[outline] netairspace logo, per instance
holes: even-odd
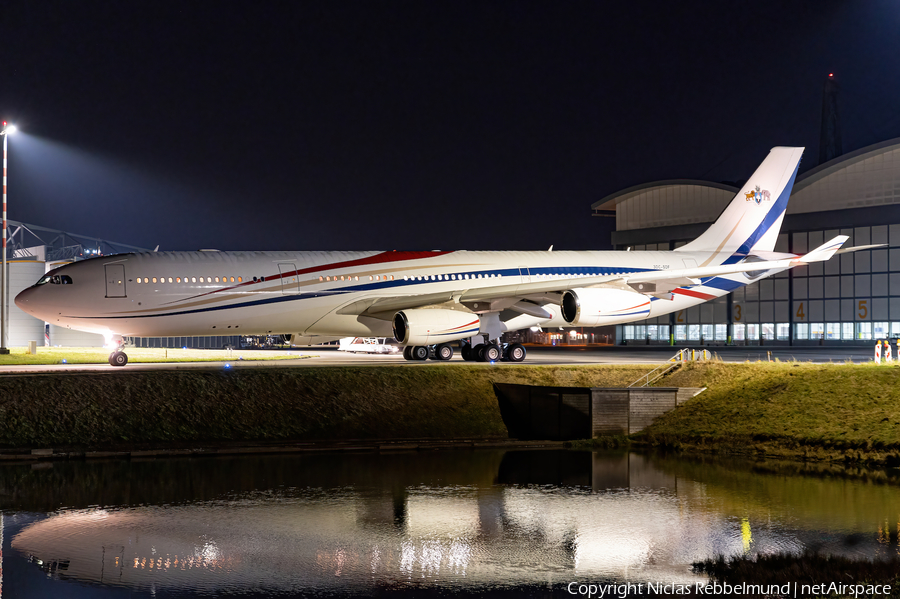
[[[892,589],[891,585],[876,585],[833,583],[806,584],[790,583],[782,585],[757,585],[745,583],[738,584],[698,582],[694,584],[664,583],[620,583],[596,584],[571,582],[566,586],[569,594],[588,598],[609,599],[625,599],[630,595],[652,596],[685,595],[691,594],[715,596],[739,595],[761,595],[791,597],[802,597],[826,595],[837,595],[853,597],[880,595],[890,595]]]

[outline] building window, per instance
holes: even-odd
[[[854,340],[854,323],[850,322],[842,323],[842,338],[846,340]]]
[[[733,339],[736,341],[745,341],[745,324],[734,324],[733,327]]]
[[[625,325],[623,335],[625,340],[634,340],[634,325]]]
[[[728,324],[715,324],[715,337],[716,341],[727,341],[727,334]]]
[[[761,336],[763,340],[775,340],[775,328],[774,323],[761,323]]]
[[[874,322],[873,325],[873,334],[875,339],[885,339],[890,336],[889,329],[889,322]]]
[[[857,331],[857,338],[861,340],[872,340],[872,323],[866,322],[860,322],[856,323]]]
[[[700,341],[700,325],[696,324],[688,325],[688,341]]]
[[[702,324],[701,327],[701,340],[706,341],[710,341],[714,339],[714,325],[708,324]]]
[[[790,340],[790,327],[789,323],[776,323],[776,338],[779,340]]]
[[[825,337],[825,332],[824,323],[810,323],[809,328],[809,338],[817,340],[824,339]]]
[[[658,339],[658,325],[646,325],[646,334],[649,339],[655,341]]]
[[[841,328],[840,323],[826,323],[826,339],[831,340],[841,340]]]
[[[686,325],[675,325],[675,331],[674,333],[676,341],[686,341],[687,339]]]
[[[758,341],[760,337],[760,324],[747,324],[747,340]]]
[[[658,339],[661,341],[668,341],[670,334],[670,325],[658,325]]]
[[[891,337],[893,337],[900,338],[900,322],[892,322],[891,325]],[[900,358],[900,355],[898,355],[898,358]]]

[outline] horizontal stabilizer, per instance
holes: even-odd
[[[865,250],[887,247],[887,244],[871,244],[873,245],[854,246],[846,248],[842,248],[836,251],[835,254],[842,254],[855,252]]]
[[[847,235],[839,235],[821,245],[810,252],[799,258],[799,262],[804,263],[818,262],[825,261],[831,258],[849,238]]]

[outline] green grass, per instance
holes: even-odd
[[[843,459],[849,461],[871,461],[900,465],[900,366],[865,364],[817,364],[792,362],[731,364],[712,362],[689,366],[667,378],[665,386],[706,386],[707,390],[681,407],[661,417],[638,438],[650,444],[704,450],[770,454],[812,459]]]
[[[226,371],[162,371],[74,373],[63,376],[0,376],[0,446],[106,446],[141,443],[303,439],[508,437],[491,384],[496,381],[563,386],[612,386],[635,380],[646,368],[495,366],[458,364],[409,367],[324,367],[245,369]]]
[[[626,386],[648,371],[648,366],[577,366],[477,365],[461,363],[410,367],[384,366],[241,369],[230,371],[173,371],[74,373],[61,376],[0,376],[0,446],[103,446],[141,443],[258,440],[376,438],[475,438],[507,436],[491,383],[497,382],[558,386],[605,387]],[[660,386],[708,387],[706,391],[659,419],[641,435],[590,443],[620,446],[628,442],[700,452],[757,454],[805,459],[900,465],[900,366],[767,362],[736,364],[713,361],[682,366],[656,383]]]
[[[199,362],[224,361],[232,361],[240,358],[244,360],[271,360],[294,359],[300,357],[294,352],[271,351],[253,350],[213,350],[168,348],[125,348],[130,362],[140,363]],[[103,348],[38,347],[35,355],[27,354],[25,348],[11,348],[9,355],[0,355],[0,365],[45,365],[66,363],[73,364],[84,364],[107,363],[110,351]]]

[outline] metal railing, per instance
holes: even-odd
[[[629,385],[628,388],[635,387],[646,387],[658,380],[682,364],[689,361],[705,361],[712,358],[712,354],[707,350],[697,350],[685,348],[676,353],[668,362],[659,366],[641,377]]]

